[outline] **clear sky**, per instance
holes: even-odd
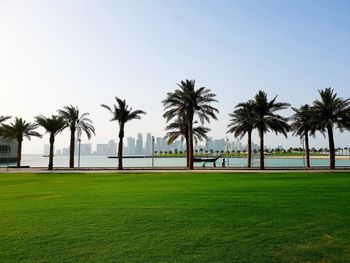
[[[312,102],[318,95],[318,90],[331,86],[343,98],[350,98],[350,0],[272,1],[220,1],[190,0],[88,1],[62,1],[0,0],[0,88],[1,94],[0,115],[20,116],[31,122],[37,114],[50,115],[56,113],[57,109],[70,104],[77,105],[82,112],[89,112],[96,128],[97,135],[90,141],[94,144],[117,138],[117,123],[109,121],[111,115],[100,104],[113,105],[115,96],[123,98],[135,109],[144,109],[148,114],[140,120],[133,121],[126,126],[126,136],[135,136],[137,132],[150,132],[156,136],[164,136],[165,121],[162,117],[163,109],[161,102],[169,91],[173,91],[180,80],[195,78],[198,86],[205,86],[217,94],[219,114],[219,121],[211,121],[211,136],[221,138],[226,136],[228,116],[236,104],[252,98],[259,89],[265,90],[271,99],[278,94],[278,101],[289,102],[295,107]],[[265,143],[270,146],[300,147],[299,139],[268,134]],[[49,140],[47,136],[42,139],[34,139],[30,142],[24,142],[24,153],[43,153],[43,144]],[[349,132],[336,133],[336,146],[349,146]],[[68,130],[57,137],[57,148],[66,147],[69,142]],[[327,140],[319,134],[316,139],[311,141],[311,147],[327,147]],[[288,116],[292,112],[288,110],[282,114]],[[257,134],[253,134],[253,141],[257,142]]]

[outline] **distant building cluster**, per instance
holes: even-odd
[[[186,147],[185,142],[180,140],[175,140],[172,144],[168,145],[166,140],[161,137],[155,137],[153,141],[152,133],[147,133],[145,139],[141,133],[138,133],[136,137],[126,137],[124,140],[123,154],[128,155],[152,155],[152,146],[155,153],[176,152],[186,152]],[[247,149],[247,146],[242,144],[242,142],[238,139],[234,141],[228,141],[224,139],[213,139],[211,136],[208,140],[200,142],[194,146],[194,150],[203,151],[242,151]],[[94,150],[91,143],[80,143],[80,155],[117,155],[118,151],[118,143],[111,139],[107,144],[96,144],[96,148]],[[64,148],[55,150],[55,155],[69,155],[69,146]],[[49,155],[49,145],[45,144],[43,155]],[[78,154],[79,146],[76,140],[75,150],[75,154]],[[252,143],[252,149],[260,149],[257,144]]]

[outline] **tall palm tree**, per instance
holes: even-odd
[[[172,92],[167,93],[167,97],[162,102],[164,106],[165,113],[163,115],[167,123],[171,120],[180,116],[185,119],[187,123],[188,133],[188,139],[189,165],[189,169],[193,169],[193,127],[194,117],[197,116],[202,125],[205,122],[210,122],[210,118],[217,120],[216,113],[218,113],[217,109],[210,105],[213,102],[217,102],[215,93],[211,93],[211,90],[204,87],[202,87],[196,90],[195,87],[195,80],[190,80],[186,79],[185,81],[181,81],[180,84],[177,84],[179,88]]]
[[[286,137],[288,132],[290,128],[287,122],[289,118],[282,117],[274,112],[285,109],[291,105],[288,103],[280,102],[276,102],[277,95],[272,101],[268,101],[266,92],[260,90],[255,96],[254,99],[249,101],[252,105],[254,125],[258,130],[259,134],[260,142],[260,169],[265,169],[264,162],[264,134],[270,130],[275,132],[276,134],[281,133]]]
[[[185,139],[186,147],[186,159],[187,167],[189,167],[189,149],[188,130],[187,123],[184,118],[179,116],[176,120],[167,126],[166,126],[165,130],[168,130],[167,134],[165,135],[164,139],[167,139],[167,144],[169,145],[173,143],[176,139],[180,137],[182,140]],[[194,140],[196,144],[204,139],[208,139],[207,134],[210,130],[210,129],[203,126],[196,126],[194,127],[193,128],[193,134]],[[196,123],[198,122],[193,122]]]
[[[251,168],[252,145],[251,136],[252,136],[252,132],[255,127],[254,124],[255,126],[253,115],[254,115],[252,103],[251,102],[247,102],[245,103],[241,103],[236,106],[236,110],[229,114],[230,118],[231,116],[230,122],[228,125],[229,131],[228,129],[227,133],[234,133],[235,138],[236,137],[240,137],[241,140],[247,133],[248,141],[248,164],[248,168]]]
[[[304,138],[305,142],[306,162],[306,167],[310,169],[310,161],[309,138],[309,134],[313,136],[315,136],[315,132],[316,124],[314,116],[314,111],[312,107],[311,107],[307,104],[306,104],[297,109],[292,107],[292,109],[295,113],[292,117],[291,129],[293,130],[293,135],[297,135],[301,137],[299,138]]]
[[[0,128],[0,136],[7,139],[13,139],[17,140],[18,144],[17,153],[17,167],[21,166],[22,144],[24,138],[26,138],[30,140],[32,136],[35,137],[41,137],[41,135],[37,132],[34,130],[37,128],[37,124],[27,122],[21,118],[16,117],[14,122],[9,124],[3,124]]]
[[[43,127],[46,131],[46,132],[50,134],[49,141],[50,146],[49,161],[48,170],[52,170],[53,168],[53,158],[54,152],[53,154],[54,148],[55,136],[61,132],[63,131],[63,130],[66,126],[66,121],[60,116],[52,115],[51,117],[47,117],[40,115],[35,117],[36,122],[39,126]]]
[[[90,141],[90,139],[93,133],[95,136],[95,130],[92,124],[92,121],[87,117],[90,113],[84,113],[80,115],[80,113],[78,107],[75,107],[71,105],[63,107],[63,109],[58,110],[59,115],[64,119],[66,123],[66,127],[69,127],[70,131],[70,152],[69,167],[74,168],[75,141],[75,135],[78,129],[80,135],[83,131],[87,136]]]
[[[317,129],[323,131],[321,130],[326,130],[328,135],[329,147],[330,169],[335,169],[335,150],[333,130],[335,128],[339,128],[342,132],[344,128],[349,129],[350,127],[349,114],[350,116],[350,99],[344,99],[340,97],[337,97],[337,93],[335,93],[333,89],[327,88],[323,90],[319,90],[320,100],[314,100],[313,105],[315,112],[315,118],[317,121]]]
[[[125,100],[123,100],[117,97],[115,97],[115,98],[117,102],[117,106],[115,103],[112,108],[104,104],[100,105],[108,110],[109,110],[113,117],[112,117],[111,121],[118,121],[119,126],[119,130],[118,157],[118,169],[121,170],[123,169],[122,158],[123,145],[124,131],[125,124],[130,121],[136,119],[141,119],[141,114],[145,114],[147,113],[141,110],[134,110],[133,112],[132,108],[127,105]]]

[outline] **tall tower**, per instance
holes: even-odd
[[[151,133],[147,133],[145,148],[145,154],[147,155],[151,155],[152,153],[152,137]]]
[[[139,133],[137,134],[136,147],[136,154],[140,154],[139,155],[143,154],[143,138],[141,133]]]

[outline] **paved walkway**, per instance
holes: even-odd
[[[315,167],[307,170],[300,168],[288,168],[284,167],[278,168],[267,168],[264,170],[260,170],[257,168],[224,168],[220,167],[216,168],[209,168],[195,167],[194,170],[188,170],[187,168],[175,167],[158,167],[153,169],[146,167],[124,168],[124,170],[117,170],[116,168],[108,167],[103,168],[99,167],[80,168],[72,168],[74,169],[59,167],[61,168],[54,168],[54,170],[50,171],[45,167],[16,168],[8,168],[0,167],[0,173],[177,173],[181,172],[204,173],[210,172],[219,173],[287,173],[294,172],[292,173],[300,172],[304,173],[307,172],[311,173],[328,172],[330,173],[335,172],[350,172],[350,167],[338,167],[334,170],[329,169],[321,167]]]

